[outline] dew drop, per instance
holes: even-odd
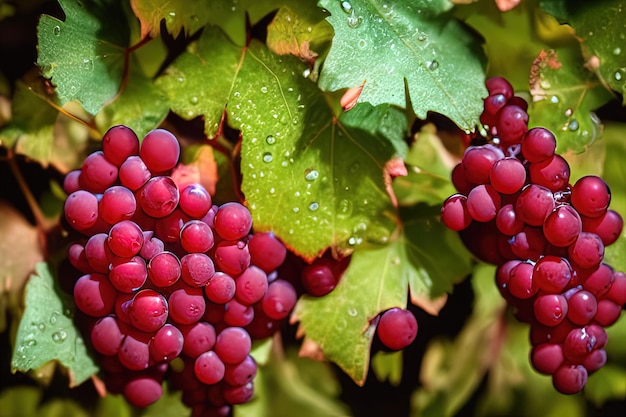
[[[614,79],[617,81],[621,81],[622,79],[622,75],[620,71],[616,71],[614,74]]]
[[[316,180],[319,176],[319,172],[317,170],[311,169],[309,169],[305,171],[305,179],[308,181],[312,181]]]
[[[26,347],[32,347],[38,344],[36,339],[30,339],[26,341]]]
[[[311,73],[311,69],[307,68],[303,71],[302,75],[304,78],[308,78]]]
[[[59,27],[58,25],[53,28],[53,35],[58,36],[60,35],[61,31],[60,25]]]
[[[367,47],[367,41],[363,39],[360,39],[357,44],[359,48],[364,49]]]
[[[57,322],[58,316],[61,314],[57,312],[53,312],[50,317],[49,321],[51,324],[55,324]]]
[[[621,49],[620,47],[616,47],[613,51],[613,54],[616,55],[620,55],[621,53]]]
[[[347,19],[348,26],[351,28],[357,28],[361,25],[363,21],[363,17],[361,16],[356,16],[353,11],[352,13]]]
[[[262,93],[266,93],[268,92],[268,88],[266,86],[262,86],[264,87],[261,87],[261,91]]]
[[[570,108],[565,111],[565,115],[566,117],[570,117],[573,113],[573,110]]]
[[[348,314],[353,317],[355,317],[357,314],[357,310],[355,308],[352,308],[348,309]]]
[[[295,207],[292,209],[294,213],[298,213],[300,209],[297,207]]]
[[[89,58],[84,58],[82,64],[82,69],[90,71],[91,70],[93,70],[94,66],[94,65],[93,61]]]
[[[276,142],[276,138],[272,135],[268,135],[266,138],[266,143],[270,145],[272,145]]]
[[[316,211],[319,207],[319,203],[316,202],[312,202],[308,207],[310,211]]]
[[[338,215],[341,216],[345,216],[343,217],[349,216],[352,212],[353,206],[351,201],[346,199],[343,199],[339,201],[338,208]]]
[[[242,94],[238,91],[235,91],[233,94],[233,95],[235,98],[239,98],[241,95]]]
[[[60,343],[64,342],[67,338],[67,334],[64,330],[60,330],[58,331],[53,333],[52,335],[52,339],[54,342],[59,344]]]
[[[437,69],[439,66],[439,64],[437,60],[432,60],[427,64],[427,68],[432,71]]]
[[[560,103],[559,102],[559,98],[557,96],[553,95],[552,97],[551,95],[550,102],[554,104]]]
[[[192,96],[190,99],[190,103],[193,105],[195,105],[199,103],[199,100],[197,96]]]
[[[38,328],[41,332],[45,331],[46,327],[47,326],[43,323],[39,323],[37,326]]]
[[[341,9],[346,13],[349,14],[351,14],[353,10],[350,2],[346,0],[340,0]]]
[[[418,41],[423,42],[425,42],[427,38],[426,34],[424,33],[419,33],[418,38],[417,36]]]
[[[575,131],[579,129],[579,124],[577,120],[576,119],[572,119],[568,124],[568,129],[571,131]]]
[[[176,17],[176,13],[174,12],[169,12],[169,15],[171,18],[175,18]]]

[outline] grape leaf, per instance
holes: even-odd
[[[416,0],[393,4],[377,0],[359,0],[347,1],[323,0],[319,3],[331,13],[328,19],[335,31],[331,48],[323,66],[319,81],[321,89],[330,91],[359,86],[366,82],[358,101],[375,105],[385,103],[406,107],[408,97],[417,116],[425,120],[428,111],[435,111],[447,116],[464,129],[471,130],[479,123],[478,118],[482,110],[482,98],[486,96],[484,84],[484,71],[485,61],[480,42],[473,34],[446,12],[451,5],[446,0],[428,1]]]
[[[21,385],[23,386],[18,386],[8,387],[0,392],[0,417],[12,417],[19,416],[28,417],[37,415],[37,407],[43,395],[43,389],[40,387]]]
[[[393,307],[406,308],[409,286],[412,296],[424,295],[435,296],[451,289],[453,283],[467,274],[470,269],[470,258],[465,252],[450,248],[448,239],[441,237],[447,232],[441,223],[424,218],[408,224],[406,229],[397,239],[375,249],[358,248],[353,252],[349,266],[337,286],[330,294],[317,298],[303,295],[297,303],[294,314],[294,320],[298,320],[306,338],[319,345],[325,357],[339,366],[358,384],[362,385],[366,379],[370,357],[370,348],[375,329],[371,322],[380,312]],[[301,354],[311,355],[303,350]]]
[[[82,2],[66,0],[58,0],[66,16],[65,22],[48,15],[42,15],[37,28],[38,44],[38,53],[37,64],[40,68],[43,76],[52,80],[61,103],[77,100],[88,113],[95,114],[109,101],[117,95],[121,85],[125,61],[125,51],[130,39],[129,23],[119,2],[115,0],[95,0]]]
[[[622,0],[615,0],[599,2],[593,2],[578,0],[570,1],[558,0],[544,1],[539,2],[542,8],[556,17],[560,22],[569,24],[576,32],[586,59],[595,57],[600,61],[596,72],[604,84],[616,92],[621,93],[623,100],[623,104],[626,104],[626,52],[625,42],[626,36],[624,32],[626,28],[626,3]]]
[[[528,110],[529,116],[529,127],[536,126],[543,126],[552,130],[557,138],[557,152],[561,153],[567,150],[578,152],[582,151],[601,134],[600,122],[593,112],[612,98],[612,94],[603,87],[594,74],[583,67],[579,49],[575,46],[556,50],[542,51],[532,65],[530,83],[533,102]]]
[[[72,318],[74,313],[74,307],[71,296],[63,293],[54,282],[54,278],[46,263],[37,263],[34,274],[30,276],[25,289],[25,309],[17,331],[11,364],[12,370],[25,372],[39,367],[54,359],[69,369],[70,377],[70,386],[77,386],[95,374],[98,370],[97,366],[89,355],[84,341]]]
[[[385,187],[383,171],[386,162],[396,155],[402,156],[406,149],[403,140],[407,127],[406,119],[400,112],[385,105],[376,107],[365,104],[337,117],[318,88],[301,74],[307,66],[293,56],[278,57],[257,41],[252,41],[247,48],[239,48],[228,42],[219,29],[207,27],[196,44],[178,58],[157,82],[169,95],[173,111],[187,118],[204,116],[206,135],[217,133],[226,106],[229,124],[242,132],[241,158],[242,186],[257,231],[272,231],[304,258],[313,259],[330,246],[339,251],[348,251],[357,244],[369,241],[378,242],[385,241],[395,227],[395,213]]]
[[[130,75],[122,94],[114,101],[97,114],[96,123],[100,131],[105,133],[112,125],[123,124],[131,128],[137,135],[141,139],[151,130],[159,126],[168,114],[170,108],[167,96],[162,90],[154,86],[153,82],[137,69],[136,65],[131,65]]]

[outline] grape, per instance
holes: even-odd
[[[465,175],[465,169],[462,162],[456,165],[453,169],[451,175],[451,179],[454,186],[457,191],[463,195],[467,195],[476,184],[470,182]]]
[[[63,180],[63,189],[65,193],[69,195],[81,189],[80,183],[80,179],[81,169],[76,169],[67,173]]]
[[[139,141],[134,131],[126,126],[122,125],[118,125],[109,128],[102,138],[102,150],[105,158],[113,164],[119,167],[129,156],[138,154],[139,150]]]
[[[107,243],[112,252],[116,255],[122,257],[129,258],[138,254],[143,244],[144,235],[140,227],[135,222],[128,220],[123,220],[113,225],[109,231]]]
[[[528,169],[531,182],[545,187],[554,192],[563,190],[568,186],[570,175],[570,170],[569,165],[565,159],[559,155],[555,155],[544,161],[530,164]]]
[[[162,218],[174,212],[177,207],[179,199],[179,192],[176,183],[168,176],[157,176],[149,179],[141,189],[139,193],[138,201],[144,212],[150,216],[157,218]]]
[[[598,235],[587,232],[581,232],[576,240],[568,249],[569,258],[577,265],[584,269],[591,269],[599,266],[604,256],[604,245]]]
[[[493,126],[497,120],[495,116],[497,115],[498,111],[506,105],[508,100],[504,94],[494,94],[488,96],[484,101],[484,110],[481,116],[480,121],[484,124],[489,126]]]
[[[506,204],[501,207],[496,216],[496,225],[499,231],[505,235],[510,236],[516,235],[522,231],[524,227],[524,223],[519,217],[515,211],[513,204]]]
[[[528,122],[528,115],[524,109],[516,105],[508,104],[499,111],[497,115],[496,127],[500,141],[502,146],[509,146],[515,144],[520,143],[523,135],[528,130],[527,126]]]
[[[78,190],[68,196],[64,204],[64,209],[65,217],[70,226],[79,232],[83,232],[95,225],[99,215],[98,208],[99,203],[95,195],[88,191],[82,190]]]
[[[531,362],[534,368],[539,372],[548,375],[553,375],[563,362],[564,358],[561,344],[551,343],[543,343],[533,347],[531,353]]]
[[[527,299],[536,294],[538,290],[533,284],[532,276],[534,267],[532,263],[528,262],[521,262],[510,270],[508,286],[509,291],[516,299]]]
[[[563,343],[563,350],[566,359],[572,363],[579,364],[585,356],[595,348],[596,338],[586,331],[586,327],[575,328],[568,334]]]
[[[606,330],[601,326],[597,324],[591,324],[586,326],[586,331],[595,341],[594,349],[601,349],[605,347],[608,341],[608,336]]]
[[[87,156],[82,165],[80,179],[81,188],[94,193],[103,193],[106,189],[114,184],[118,177],[118,168],[113,164],[106,160],[102,151],[96,151]]]
[[[529,225],[534,226],[542,226],[546,217],[550,214],[555,207],[555,203],[553,194],[548,188],[535,184],[528,184],[522,191],[518,197],[515,207],[516,211],[522,220]]]
[[[459,231],[468,227],[472,221],[472,217],[471,217],[467,207],[467,197],[461,194],[454,194],[447,199],[443,204],[441,210],[441,215],[443,223],[452,230]]]
[[[184,354],[192,358],[197,358],[201,353],[209,351],[214,347],[216,340],[216,333],[214,327],[209,323],[201,321],[191,325],[181,326],[181,331],[184,337],[184,343],[182,349]]]
[[[267,275],[263,270],[255,266],[250,266],[236,278],[236,287],[235,298],[240,302],[246,305],[251,305],[261,300],[265,296],[268,286]]]
[[[100,201],[98,211],[101,218],[106,222],[111,225],[124,220],[131,220],[136,210],[136,202],[134,194],[127,188],[122,186],[111,186],[104,192]]]
[[[615,272],[613,275],[613,281],[610,288],[606,294],[606,298],[612,301],[618,305],[624,306],[626,303],[626,273],[622,272]]]
[[[116,355],[122,342],[123,336],[118,320],[113,316],[107,316],[98,320],[91,329],[90,338],[92,345],[97,352],[103,355]]]
[[[212,230],[207,224],[200,220],[191,220],[186,222],[180,230],[180,240],[181,244],[186,251],[190,253],[196,252],[201,253],[206,252],[213,247],[214,242],[214,238]]]
[[[85,256],[89,265],[94,271],[106,274],[109,270],[109,266],[115,256],[107,243],[109,236],[104,233],[96,233],[95,235],[91,236],[85,245]]]
[[[238,302],[235,298],[225,304],[223,319],[225,323],[231,326],[240,327],[244,327],[248,325],[253,321],[254,317],[254,310],[252,306]]]
[[[275,320],[279,320],[287,317],[295,305],[297,298],[297,294],[295,289],[291,283],[282,279],[278,279],[269,284],[266,294],[261,301],[263,312],[269,317]]]
[[[533,282],[536,287],[548,293],[559,293],[567,287],[572,277],[572,269],[567,259],[549,255],[543,257],[535,264],[533,272]]]
[[[376,329],[378,337],[384,346],[393,350],[399,350],[403,349],[409,345],[415,340],[418,330],[418,325],[415,316],[408,310],[400,308],[392,308],[382,313]]]
[[[138,156],[129,156],[122,164],[119,169],[119,179],[122,185],[133,191],[139,190],[150,179],[152,174],[141,158]]]
[[[191,217],[197,219],[202,219],[208,212],[212,205],[212,199],[206,188],[199,184],[190,184],[183,189],[180,193],[179,206],[181,210]]]
[[[137,407],[146,407],[154,403],[160,399],[162,395],[162,386],[161,382],[149,376],[141,376],[132,379],[125,384],[123,391],[124,397],[128,402]]]
[[[557,294],[546,294],[544,295],[539,295],[534,302],[534,310],[535,318],[542,324],[546,326],[555,326],[562,322],[565,317],[568,316],[569,309],[568,300],[563,295]]]
[[[243,328],[237,327],[227,327],[218,334],[214,348],[214,350],[220,358],[225,364],[236,364],[242,362],[250,352],[251,346],[251,340],[249,335]]]
[[[598,301],[597,304],[597,312],[594,318],[595,322],[599,324],[604,327],[608,327],[614,324],[619,318],[621,314],[622,310],[622,306],[610,300],[605,298]]]
[[[206,308],[206,303],[204,298],[202,289],[188,286],[184,286],[170,293],[168,300],[170,319],[176,323],[181,324],[191,324],[199,321],[202,317]]]
[[[587,382],[588,376],[587,370],[581,365],[575,365],[563,364],[557,369],[553,375],[553,385],[558,391],[564,394],[574,394],[581,391]]]
[[[526,170],[523,164],[518,159],[509,157],[498,160],[494,165],[493,165],[489,174],[489,179],[491,184],[497,192],[504,194],[512,194],[518,192],[523,187],[526,182]]]
[[[251,381],[244,385],[238,385],[233,387],[227,386],[224,389],[224,398],[228,403],[233,405],[246,403],[251,400],[254,393],[254,385]]]
[[[144,259],[138,256],[135,256],[131,258],[117,258],[112,262],[109,274],[109,279],[112,285],[120,292],[131,293],[143,286],[147,279],[147,268]]]
[[[214,219],[214,229],[222,239],[234,241],[245,238],[248,234],[252,225],[252,219],[250,213],[246,207],[236,202],[222,204],[218,209]]]
[[[225,240],[217,243],[215,250],[215,263],[218,269],[232,276],[236,276],[240,274],[250,266],[251,258],[249,251],[248,246],[244,241],[231,241]]]
[[[180,154],[180,146],[176,137],[169,131],[162,129],[156,129],[151,131],[144,137],[140,147],[139,154],[151,172],[157,174],[173,169],[177,164]]]
[[[87,273],[96,272],[89,264],[85,251],[85,247],[79,243],[72,243],[68,249],[68,259],[72,266],[76,269],[85,274]]]
[[[189,217],[179,209],[176,209],[171,213],[162,218],[159,218],[154,227],[156,235],[162,240],[167,243],[178,243],[180,240],[180,233],[185,223],[189,221]]]
[[[79,310],[89,316],[94,317],[102,317],[110,313],[113,309],[116,296],[116,291],[110,283],[107,276],[99,273],[92,273],[81,276],[75,284],[73,291],[74,300]]]
[[[252,356],[248,355],[242,362],[232,365],[225,365],[224,381],[231,386],[237,386],[244,385],[253,381],[257,371],[257,364]]]
[[[485,145],[483,146],[475,146],[467,148],[464,154],[461,162],[463,167],[463,171],[468,182],[475,184],[487,184],[489,181],[489,176],[491,169],[496,162],[504,157],[503,151],[492,145]]]
[[[276,237],[273,233],[269,233],[257,232],[250,236],[248,243],[248,248],[250,255],[252,264],[260,268],[268,274],[278,268],[285,260],[287,253],[285,246]]]
[[[119,360],[122,365],[130,370],[138,371],[139,370],[147,369],[150,363],[149,342],[149,336],[136,331],[130,331],[124,338],[117,354]]]
[[[509,239],[511,249],[516,256],[521,259],[533,260],[534,261],[538,260],[543,252],[546,244],[545,238],[540,228],[525,226],[522,231]]]
[[[606,363],[607,359],[607,355],[605,349],[598,349],[600,350],[595,350],[590,353],[583,359],[582,364],[589,374],[598,370],[603,367]]]
[[[467,197],[467,209],[471,217],[475,220],[481,222],[486,222],[495,218],[497,213],[501,206],[501,199],[499,193],[490,185],[479,185],[472,189]]]
[[[176,255],[168,251],[164,251],[156,254],[150,260],[147,267],[148,277],[152,283],[158,287],[163,288],[168,287],[176,283],[180,277],[181,273],[181,266],[180,261]]]
[[[153,231],[149,230],[143,232],[144,238],[144,243],[139,253],[140,256],[149,261],[155,256],[160,253],[164,251],[164,243],[159,238],[155,237]]]
[[[149,350],[151,359],[157,362],[169,362],[178,357],[183,350],[184,339],[181,331],[174,325],[167,323],[157,331],[149,343]]]
[[[192,253],[186,255],[181,258],[181,279],[187,284],[192,287],[204,287],[211,279],[215,273],[215,267],[213,262],[209,256],[201,253]]]
[[[218,355],[214,351],[209,351],[203,353],[196,358],[194,367],[195,373],[199,380],[206,384],[214,384],[222,380],[224,376],[225,368],[224,364]]]
[[[597,312],[598,305],[595,296],[591,293],[585,290],[581,290],[572,295],[568,301],[569,309],[567,313],[568,319],[572,322],[579,325],[586,325],[593,319]]]
[[[553,133],[548,129],[541,127],[536,127],[527,131],[522,138],[521,145],[521,152],[525,159],[532,163],[536,163],[544,161],[550,158],[555,154],[556,146],[556,139]]]
[[[505,96],[506,100],[508,100],[514,95],[514,90],[512,86],[509,81],[502,77],[491,77],[486,80],[485,84],[488,91],[490,95],[501,94]]]
[[[236,284],[234,279],[229,275],[223,272],[217,271],[204,288],[206,297],[211,301],[218,304],[224,304],[231,300],[234,297],[236,289]]]
[[[614,281],[614,270],[608,264],[603,263],[595,270],[583,278],[583,288],[593,294],[596,298],[600,298],[606,295],[612,286]]]
[[[611,197],[610,189],[604,180],[596,176],[586,176],[579,179],[574,185],[571,192],[571,202],[581,215],[589,217],[599,217],[605,213],[610,203]]]
[[[150,333],[155,332],[161,328],[165,323],[168,317],[168,306],[165,297],[159,293],[151,289],[145,289],[136,293],[128,307],[128,314],[131,324],[137,329],[141,331]]]
[[[323,258],[318,261],[304,267],[303,269],[301,278],[304,289],[312,296],[319,297],[327,294],[335,288],[339,280],[332,268],[329,261]]]
[[[624,223],[620,214],[613,210],[607,210],[607,212],[598,217],[591,217],[581,216],[582,220],[582,229],[583,231],[597,234],[602,240],[604,245],[608,246],[614,243],[619,237],[622,231]]]
[[[569,205],[563,204],[556,207],[546,218],[543,225],[543,233],[549,243],[555,246],[564,247],[571,245],[582,231],[582,222],[580,217],[575,209]]]

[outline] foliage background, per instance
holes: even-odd
[[[175,131],[184,146],[184,162],[215,192],[217,202],[245,197],[258,230],[273,230],[299,256],[310,261],[324,252],[353,255],[351,264],[339,287],[328,298],[301,298],[293,321],[278,338],[256,346],[255,357],[264,364],[256,380],[257,399],[236,409],[236,416],[347,415],[359,416],[532,415],[611,416],[626,408],[626,319],[609,329],[609,364],[591,378],[584,393],[567,397],[553,391],[549,378],[534,373],[528,363],[527,327],[516,322],[493,286],[493,267],[472,261],[453,234],[446,232],[437,219],[439,205],[452,191],[448,173],[462,151],[464,137],[478,124],[486,76],[505,76],[529,103],[530,124],[558,131],[559,149],[570,162],[574,179],[586,174],[603,175],[613,190],[612,208],[626,214],[626,119],[622,105],[626,78],[626,15],[622,1],[524,1],[509,11],[501,10],[518,2],[418,0],[410,2],[350,1],[199,1],[0,1],[0,293],[1,367],[0,416],[67,415],[186,415],[177,393],[170,393],[148,410],[132,410],[117,396],[98,397],[89,377],[97,370],[72,322],[72,307],[59,276],[65,242],[59,226],[63,175],[80,164],[110,125],[124,122],[141,134],[161,124]],[[363,332],[370,318],[395,304],[415,311],[420,327],[417,341],[402,353],[388,353],[372,342],[372,330]],[[626,270],[626,235],[607,251],[607,260],[618,269]],[[340,99],[347,88],[364,86],[356,107],[343,113]],[[407,167],[407,174],[388,182],[398,165]],[[329,361],[315,362],[320,346]],[[52,77],[56,91],[39,76]]]

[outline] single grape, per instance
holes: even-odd
[[[183,334],[177,327],[171,324],[167,323],[157,331],[149,343],[149,350],[151,359],[157,362],[170,362],[179,356],[183,350],[184,341]]]
[[[208,191],[201,184],[193,183],[184,188],[180,193],[179,204],[181,210],[194,219],[202,219],[208,212],[212,205],[212,199]]]
[[[491,77],[485,80],[486,87],[490,95],[501,94],[505,96],[506,100],[509,100],[512,96],[513,98],[514,90],[512,86],[509,81],[502,77]]]
[[[581,365],[572,365],[565,363],[558,368],[553,375],[553,384],[555,388],[558,391],[564,394],[574,394],[580,392],[584,387],[588,378],[588,371]]]
[[[521,152],[525,159],[532,163],[536,163],[544,161],[550,158],[555,154],[556,146],[556,139],[553,133],[548,129],[541,127],[536,127],[527,131],[522,138],[521,145]]]
[[[253,381],[257,371],[257,366],[256,362],[252,356],[248,355],[242,362],[232,365],[229,364],[225,366],[224,381],[231,386],[237,386],[244,385]]]
[[[484,124],[490,126],[494,126],[497,119],[496,116],[499,110],[504,107],[507,103],[508,99],[504,94],[494,94],[487,97],[484,101],[484,110],[481,116],[480,121]]]
[[[180,146],[176,137],[169,131],[162,129],[153,129],[143,138],[139,152],[140,156],[150,171],[156,174],[162,173],[173,169],[177,164],[180,154]]]
[[[139,156],[129,156],[122,164],[119,169],[119,179],[122,185],[133,191],[139,190],[152,176],[151,172]]]
[[[487,222],[495,218],[498,211],[501,207],[501,201],[500,194],[490,185],[479,185],[471,190],[467,198],[467,209],[472,219],[481,222]]]
[[[529,262],[521,262],[510,270],[508,286],[511,295],[518,299],[528,299],[537,293],[537,288],[533,284],[533,264]]]
[[[124,398],[131,404],[137,407],[146,407],[154,403],[160,399],[162,395],[162,386],[161,382],[150,376],[140,376],[132,379],[125,384],[123,391]]]
[[[496,216],[496,225],[499,231],[504,235],[511,236],[515,235],[523,230],[524,226],[524,222],[520,219],[515,210],[514,206],[511,204],[506,204],[501,207]]]
[[[569,309],[567,313],[568,319],[575,324],[583,326],[589,323],[596,315],[598,306],[595,296],[591,293],[585,290],[581,290],[571,296],[568,301]]]
[[[588,274],[578,274],[582,276],[583,289],[587,290],[597,298],[603,298],[609,291],[612,287],[615,277],[613,268],[607,264],[601,263],[597,269]]]
[[[227,327],[218,334],[214,350],[225,364],[236,364],[242,362],[250,352],[251,346],[251,340],[249,335],[243,328],[237,327]]]
[[[107,244],[108,235],[104,233],[96,233],[89,238],[85,245],[85,256],[90,267],[96,272],[105,274],[109,272],[111,262],[115,256]]]
[[[179,200],[179,191],[174,181],[168,176],[156,176],[148,180],[139,192],[138,201],[144,212],[150,216],[157,218],[162,218],[174,212],[177,207]]]
[[[168,308],[167,301],[163,295],[151,289],[145,289],[137,292],[128,307],[128,314],[131,324],[137,329],[141,331],[150,333],[155,332],[165,325],[168,317]]]
[[[64,212],[66,220],[71,227],[80,232],[84,232],[96,224],[99,215],[98,206],[99,205],[97,197],[89,191],[82,190],[78,190],[69,195],[65,201],[64,206]]]
[[[214,327],[209,323],[201,321],[194,324],[182,326],[180,328],[184,338],[184,342],[182,350],[184,354],[192,358],[196,358],[201,354],[210,350],[214,347],[216,340],[216,333]]]
[[[563,349],[565,358],[571,363],[580,364],[585,356],[593,350],[595,349],[596,342],[596,338],[587,331],[586,327],[578,327],[570,331],[563,343]]]
[[[561,344],[553,343],[543,343],[533,347],[530,356],[533,367],[539,372],[546,375],[553,375],[563,362],[564,358]]]
[[[563,204],[556,207],[546,218],[543,225],[543,231],[547,241],[551,244],[558,247],[566,247],[570,245],[575,241],[582,230],[582,221],[576,210],[571,206],[567,204]]]
[[[114,287],[110,283],[107,275],[96,273],[82,275],[75,284],[73,291],[73,295],[76,305],[80,311],[89,316],[96,317],[103,317],[110,313],[113,309],[117,293]]]
[[[164,243],[158,237],[154,236],[154,232],[151,230],[147,230],[143,232],[144,238],[144,243],[139,253],[139,255],[145,259],[146,261],[150,261],[153,257],[160,253],[164,251]]]
[[[496,127],[501,146],[505,147],[520,143],[524,134],[528,129],[528,114],[524,109],[516,105],[508,104],[497,113]]]
[[[101,218],[106,222],[111,225],[124,220],[131,220],[136,210],[137,206],[134,194],[127,188],[123,186],[113,186],[105,190],[99,203],[98,211]]]
[[[622,312],[622,306],[610,300],[610,299],[605,298],[601,299],[597,302],[597,312],[594,317],[594,321],[604,327],[608,327],[614,324],[619,318]]]
[[[570,175],[570,167],[566,160],[561,156],[557,154],[544,161],[529,164],[528,170],[531,183],[534,183],[545,187],[554,192],[563,190],[568,186]]]
[[[225,304],[224,308],[224,312],[223,319],[226,324],[230,326],[239,327],[244,327],[250,324],[254,319],[254,310],[252,306],[241,303],[235,299],[233,299]]]
[[[199,380],[206,384],[215,384],[222,380],[224,376],[225,368],[224,363],[214,351],[209,351],[203,353],[196,358],[194,368],[195,374]]]
[[[120,324],[115,316],[109,315],[98,320],[91,329],[90,338],[92,345],[97,352],[103,355],[116,355],[118,351],[124,336],[120,328]]]
[[[251,264],[257,266],[263,270],[268,274],[278,268],[286,260],[287,250],[281,241],[271,232],[259,232],[252,234],[248,240],[248,248],[251,259]]]
[[[204,287],[211,279],[215,273],[215,267],[211,258],[203,253],[192,253],[186,255],[181,258],[181,279],[187,284],[192,287]]]
[[[582,231],[594,233],[598,235],[602,240],[604,245],[608,246],[614,243],[618,239],[622,232],[624,223],[622,216],[617,212],[613,210],[607,210],[605,213],[598,217],[590,217],[582,216]]]
[[[451,179],[454,186],[458,193],[462,194],[466,196],[476,184],[470,182],[467,178],[465,174],[465,169],[461,161],[453,168],[451,175]]]
[[[613,275],[613,280],[611,286],[605,296],[608,299],[612,301],[618,305],[623,306],[626,304],[626,273],[617,271]]]
[[[81,188],[94,193],[103,193],[106,189],[114,184],[118,177],[118,167],[106,160],[102,151],[96,151],[87,156],[82,165],[80,179]]]
[[[180,243],[187,252],[192,253],[196,252],[198,253],[202,253],[206,252],[213,247],[214,242],[214,238],[212,230],[207,224],[200,220],[191,220],[186,222],[180,230]]]
[[[70,263],[74,268],[81,272],[85,274],[93,272],[97,272],[89,265],[85,251],[85,247],[79,243],[72,243],[68,249],[68,253],[67,256]]]
[[[228,403],[233,405],[246,403],[251,400],[254,392],[254,386],[252,382],[247,383],[247,384],[239,386],[226,386],[223,391],[224,398]]]
[[[582,364],[589,374],[598,370],[606,364],[607,360],[607,352],[603,349],[599,349],[593,351],[583,359]]]
[[[234,297],[236,289],[236,284],[234,279],[229,275],[218,270],[213,276],[206,285],[204,289],[206,297],[211,301],[218,304],[224,304],[231,300]]]
[[[378,337],[384,346],[393,350],[399,350],[403,349],[409,345],[415,340],[418,330],[418,323],[413,313],[408,310],[400,308],[392,308],[382,313],[376,329]]]
[[[297,294],[295,289],[290,282],[282,279],[278,279],[269,284],[267,292],[261,301],[263,312],[269,317],[275,320],[279,320],[287,317],[294,307],[297,300]]]
[[[606,212],[611,200],[611,193],[608,185],[602,178],[595,176],[586,176],[579,179],[572,188],[571,195],[571,202],[581,215],[589,217],[598,217],[602,215]]]
[[[251,305],[261,300],[266,294],[268,287],[267,274],[261,269],[255,266],[250,266],[235,279],[236,283],[236,287],[235,298],[244,305]]]
[[[512,194],[518,192],[523,187],[526,182],[526,169],[522,163],[517,158],[507,157],[497,161],[492,167],[489,176],[489,181],[496,191],[503,194]]]
[[[107,243],[112,252],[116,255],[122,257],[129,258],[138,254],[143,244],[144,236],[140,227],[134,222],[130,220],[124,220],[113,225],[110,230],[108,236]]]
[[[467,207],[467,197],[461,194],[455,194],[447,198],[441,209],[441,217],[444,224],[451,230],[458,231],[465,229],[471,224],[472,218]]]
[[[138,256],[135,256],[131,258],[117,258],[112,261],[109,275],[109,279],[111,283],[118,291],[126,293],[132,293],[143,286],[147,279],[147,267],[144,259]]]
[[[475,184],[488,184],[489,180],[489,174],[493,166],[496,162],[504,157],[504,153],[498,148],[492,145],[483,145],[479,146],[469,146],[464,153],[461,163],[463,167],[463,171],[468,182]]]
[[[542,324],[550,327],[555,326],[562,322],[568,314],[569,309],[568,300],[563,295],[557,294],[543,294],[536,297],[533,305],[535,318]]]
[[[120,362],[123,366],[130,370],[137,371],[146,369],[149,367],[150,359],[149,345],[150,336],[134,330],[125,335],[117,355]]]
[[[81,169],[76,169],[71,171],[66,174],[63,180],[63,189],[66,194],[69,195],[81,189],[80,183],[80,179]]]
[[[147,271],[150,281],[156,286],[162,288],[168,287],[177,282],[181,275],[181,264],[179,259],[174,253],[167,251],[162,251],[151,258],[147,266]]]
[[[599,236],[593,233],[585,232],[581,232],[575,242],[568,247],[569,258],[577,265],[584,269],[591,269],[599,266],[604,256],[604,246]]]
[[[335,288],[339,280],[332,267],[332,261],[322,258],[304,267],[301,274],[301,278],[304,289],[312,296],[319,297],[327,294]]]
[[[200,288],[190,287],[186,285],[174,291],[169,295],[168,302],[170,319],[176,323],[185,325],[186,324],[192,324],[198,322],[204,314],[206,307],[206,302],[203,295],[203,290]]]
[[[223,204],[219,207],[214,219],[214,224],[215,230],[222,239],[234,241],[245,238],[248,234],[252,225],[252,219],[250,213],[246,207],[236,202],[231,202]]]
[[[239,275],[250,266],[251,258],[248,246],[245,241],[235,241],[223,240],[216,245],[214,258],[217,269],[230,275],[235,276]]]
[[[546,217],[550,214],[555,207],[555,202],[553,194],[548,188],[535,184],[528,184],[522,191],[518,197],[515,206],[516,212],[524,222],[531,226],[542,226]]]
[[[536,227],[525,226],[522,231],[509,239],[510,247],[513,253],[520,259],[536,261],[543,255],[546,244],[546,240],[540,228]]]
[[[105,158],[113,164],[119,167],[129,156],[138,154],[139,150],[139,141],[134,131],[128,127],[123,125],[117,125],[109,128],[102,138],[102,150]]]
[[[533,283],[539,289],[548,293],[559,293],[565,289],[570,282],[572,275],[572,270],[570,265],[566,258],[548,255],[549,256],[544,256],[535,264],[533,272]]]

